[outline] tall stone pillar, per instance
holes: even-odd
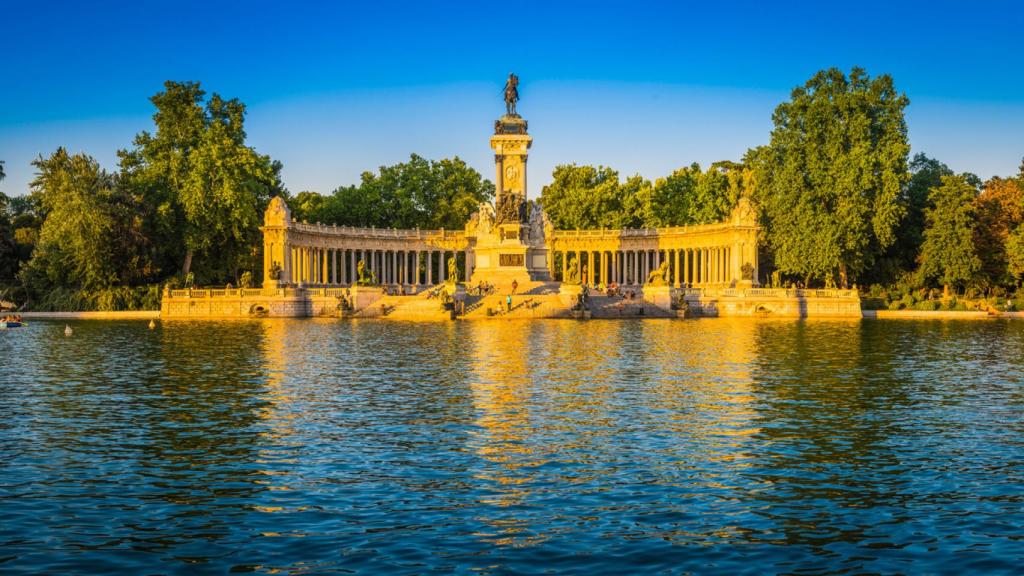
[[[320,284],[328,284],[328,266],[327,249],[321,248],[318,250],[321,263],[321,267]]]
[[[426,279],[427,285],[433,286],[432,261],[433,251],[429,249],[426,253]]]

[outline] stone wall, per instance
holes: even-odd
[[[859,293],[854,290],[809,290],[750,288],[748,289],[694,290],[686,291],[687,304],[694,315],[710,317],[785,317],[794,318],[817,317],[847,317],[858,318],[862,317]]]

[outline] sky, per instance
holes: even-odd
[[[688,164],[740,159],[747,149],[769,142],[772,110],[819,69],[861,66],[871,75],[890,74],[912,104],[905,110],[912,149],[984,178],[1017,174],[1024,151],[1024,2],[657,2],[592,0],[588,2],[419,2],[105,1],[80,2],[0,0],[0,153],[7,175],[0,190],[12,196],[26,193],[34,172],[30,161],[61,146],[92,155],[108,170],[116,170],[116,150],[129,147],[136,132],[152,129],[150,97],[168,80],[198,80],[207,91],[246,103],[248,144],[282,162],[284,183],[293,194],[306,189],[323,193],[358,181],[362,172],[406,160],[412,152],[431,159],[458,156],[493,180],[493,155],[487,143],[495,119],[505,112],[501,92],[509,71],[521,77],[519,112],[530,122],[529,196],[536,197],[558,163],[598,164],[654,179]]]

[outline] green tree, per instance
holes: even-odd
[[[236,99],[226,100],[215,94],[207,100],[199,83],[168,81],[164,90],[150,98],[157,110],[153,117],[156,131],[137,134],[132,149],[119,152],[126,189],[136,196],[154,244],[162,247],[157,259],[166,271],[180,262],[183,277],[193,270],[193,258],[198,255],[202,261],[197,274],[201,281],[237,280],[238,268],[257,265],[252,246],[257,242],[260,215],[273,195],[286,195],[280,180],[280,164],[246,146],[244,126],[245,105]]]
[[[854,68],[849,76],[835,68],[819,72],[803,86],[793,89],[791,99],[775,109],[770,145],[750,151],[745,162],[754,169],[755,197],[763,213],[767,243],[780,271],[823,280],[838,275],[843,287],[861,273],[896,239],[896,229],[905,212],[899,196],[908,178],[907,159],[909,148],[903,111],[909,100],[897,92],[889,75],[871,78],[861,68]]]
[[[579,166],[572,164],[557,166],[553,173],[553,181],[542,188],[540,199],[542,206],[556,228],[569,229],[634,227],[641,226],[644,219],[653,218],[652,191],[649,183],[638,176],[628,179],[625,185],[620,184],[618,172],[608,167]]]
[[[906,271],[916,266],[921,247],[924,240],[925,212],[930,206],[929,196],[932,189],[942,185],[942,176],[952,176],[953,172],[947,165],[922,153],[918,153],[911,159],[909,166],[911,176],[901,196],[901,202],[905,208],[905,215],[896,232],[896,240],[891,248],[891,253],[897,260],[897,265]]]
[[[25,283],[37,294],[56,287],[68,287],[86,289],[99,289],[132,280],[130,247],[121,236],[126,232],[123,205],[116,196],[114,176],[101,169],[95,160],[83,154],[69,155],[64,148],[60,148],[48,158],[41,157],[32,163],[39,172],[31,185],[31,193],[39,204],[45,216],[35,251],[22,273]]]
[[[1008,238],[1006,244],[1006,250],[1008,274],[1014,278],[1019,286],[1024,279],[1024,225],[1019,225]]]
[[[334,221],[325,217],[325,206],[328,198],[314,191],[302,191],[288,199],[287,203],[291,212],[292,218],[297,221],[314,222],[324,222],[335,223]]]
[[[9,212],[10,199],[0,191],[0,283],[12,279],[17,270],[16,248],[14,238],[14,231]],[[4,167],[4,161],[0,160],[0,182],[5,178]]]
[[[714,163],[706,172],[696,163],[678,170],[668,177],[657,180],[654,186],[654,201],[652,222],[654,226],[673,226],[716,223],[724,220],[735,206],[744,189],[744,165],[732,162],[722,161]]]
[[[977,190],[965,176],[946,176],[941,176],[941,185],[932,189],[929,195],[929,206],[924,213],[926,223],[921,253],[921,269],[925,277],[937,279],[944,287],[944,292],[948,296],[950,285],[961,285],[971,280],[981,268],[981,262],[976,253],[973,238],[976,219],[976,204]]]
[[[480,204],[494,198],[494,185],[457,157],[433,161],[412,154],[408,162],[380,167],[378,173],[363,172],[359,186],[340,186],[329,196],[324,197],[314,193],[301,193],[291,205],[304,218],[329,224],[405,228],[444,229],[458,229],[463,227]]]

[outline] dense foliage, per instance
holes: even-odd
[[[620,181],[618,171],[605,167],[562,165],[555,168],[553,175],[553,182],[542,189],[540,202],[556,227],[565,229],[604,228],[631,228],[703,224],[722,221],[735,206],[745,187],[749,174],[742,165],[729,162],[717,162],[705,171],[696,163],[677,170],[667,177],[656,180],[654,184],[638,175]]]
[[[926,224],[920,258],[924,277],[928,279],[937,279],[944,287],[944,292],[948,294],[950,285],[961,285],[971,280],[981,267],[981,262],[974,250],[973,236],[976,220],[976,189],[964,176],[941,176],[941,185],[931,189],[929,196],[929,206],[925,211]]]
[[[862,69],[854,68],[848,77],[836,68],[819,72],[804,85],[793,90],[791,99],[775,109],[770,145],[750,151],[747,158],[756,174],[755,196],[763,212],[767,244],[774,253],[774,263],[781,272],[804,276],[807,281],[836,279],[844,286],[873,264],[896,239],[896,230],[907,210],[900,197],[909,176],[907,161],[909,146],[903,112],[909,100],[897,91],[890,76],[869,77]]]
[[[429,161],[413,153],[408,162],[380,167],[378,174],[363,172],[360,185],[340,187],[326,197],[306,190],[288,201],[294,218],[307,221],[350,226],[437,229],[461,229],[481,203],[492,200],[494,196],[494,185],[458,158]]]

